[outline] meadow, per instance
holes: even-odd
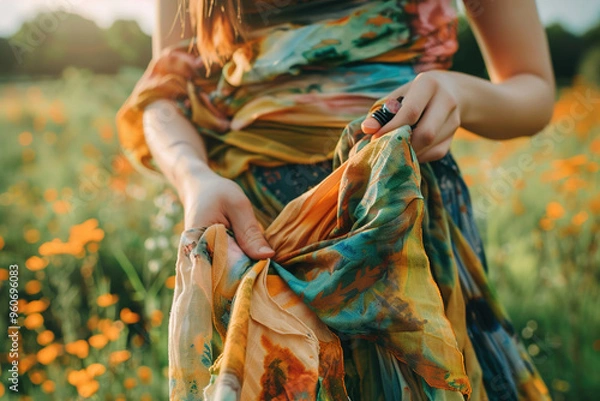
[[[16,82],[0,84],[0,130],[3,134],[0,169],[0,311],[8,315],[9,265],[18,264],[19,302],[19,394],[9,390],[9,341],[2,340],[0,397],[10,400],[167,400],[167,323],[174,283],[175,252],[182,229],[182,211],[172,190],[162,181],[135,172],[120,151],[113,116],[141,74],[133,68],[110,77],[70,68],[58,79]],[[484,141],[467,132],[459,132],[452,148],[472,191],[474,210],[486,247],[492,281],[555,400],[595,400],[600,390],[600,197],[600,90],[577,79],[573,85],[560,89],[551,126],[535,137],[504,142]],[[0,319],[0,332],[7,332],[7,319]]]

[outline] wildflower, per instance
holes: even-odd
[[[109,363],[112,365],[116,365],[124,362],[128,360],[131,356],[130,352],[126,350],[120,350],[122,351],[118,351],[112,352],[109,356]]]
[[[53,393],[55,390],[55,383],[51,380],[45,380],[42,384],[41,389],[42,387],[42,391],[48,394]]]
[[[165,282],[165,286],[170,289],[174,289],[176,280],[176,276],[172,275],[167,278]]]
[[[58,356],[62,353],[62,346],[56,343],[47,346],[38,351],[37,356],[37,361],[44,365],[48,365],[53,362],[56,358]]]
[[[19,133],[18,140],[20,145],[25,147],[31,145],[32,141],[33,141],[33,137],[31,133],[32,132],[25,131],[20,134]]]
[[[547,216],[551,219],[558,219],[562,217],[565,213],[563,206],[559,203],[555,201],[552,202],[551,202],[547,205],[546,212]]]
[[[32,244],[38,242],[40,238],[40,234],[39,230],[35,229],[29,229],[24,232],[24,238],[26,242]]]
[[[23,324],[27,329],[32,330],[36,329],[42,326],[44,322],[44,319],[41,314],[37,313],[33,313],[25,318]]]
[[[92,336],[88,339],[88,342],[93,348],[100,349],[104,348],[108,342],[108,338],[105,335],[101,334],[97,334]]]
[[[111,294],[107,293],[108,294],[103,294],[97,297],[96,301],[99,307],[107,307],[113,305],[117,302],[118,302],[119,297],[115,294]]]
[[[32,256],[25,261],[25,265],[29,270],[34,271],[42,270],[43,269],[47,266],[48,262],[46,259],[41,258],[37,256]]]
[[[129,324],[133,324],[137,323],[140,319],[140,315],[134,312],[132,312],[129,308],[125,308],[121,310],[120,314],[120,318],[124,323]]]
[[[135,378],[126,378],[123,383],[124,387],[129,390],[133,388],[137,385],[137,382]]]
[[[572,220],[571,220],[573,224],[579,226],[583,224],[588,218],[588,213],[584,211],[582,211],[573,216]]]
[[[55,336],[53,332],[49,330],[45,330],[43,331],[37,335],[37,343],[43,346],[50,344],[54,340]]]
[[[87,398],[91,397],[93,395],[98,391],[99,387],[99,382],[95,380],[91,380],[89,381],[84,383],[78,386],[77,387],[78,394],[82,397]]]
[[[41,290],[41,285],[40,281],[36,280],[29,280],[25,285],[25,292],[30,295],[34,295],[40,292]],[[1,276],[0,279],[1,281]]]
[[[32,371],[28,374],[30,379],[33,384],[40,385],[46,378],[44,371],[36,370]]]
[[[69,354],[76,355],[78,358],[83,359],[87,357],[89,353],[89,343],[84,340],[77,340],[77,341],[66,344],[65,349]]]
[[[39,300],[30,301],[27,305],[22,308],[23,313],[28,314],[35,313],[39,313],[44,311],[48,308],[49,304],[50,304],[48,300],[44,298],[43,298]]]
[[[96,377],[101,375],[105,373],[107,368],[103,365],[99,363],[94,363],[90,365],[86,368],[86,370],[87,374],[91,377]]]

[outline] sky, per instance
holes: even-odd
[[[25,20],[30,19],[40,11],[49,11],[61,9],[71,12],[75,12],[93,20],[102,27],[109,27],[115,19],[131,19],[136,20],[144,31],[150,35],[152,31],[154,16],[154,0],[0,0],[0,36],[8,36],[15,32]],[[536,0],[541,19],[546,24],[554,22],[560,22],[568,29],[575,33],[581,33],[600,20],[600,0]]]

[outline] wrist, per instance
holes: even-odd
[[[174,173],[173,182],[181,201],[185,206],[185,201],[192,192],[197,192],[199,187],[204,183],[216,177],[218,175],[211,170],[209,166],[203,161],[199,159],[184,159],[177,163]]]

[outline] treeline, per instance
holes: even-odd
[[[123,66],[145,67],[151,59],[151,38],[141,30],[137,22],[117,20],[107,29],[100,28],[94,22],[76,14],[59,11],[50,13],[43,13],[22,25],[18,32],[8,38],[0,38],[0,74],[5,75],[13,74],[34,76],[43,75],[58,75],[68,66],[90,69],[97,73],[115,73]]]
[[[143,32],[135,21],[117,21],[107,29],[100,28],[95,23],[76,14],[59,11],[50,13],[42,13],[32,20],[24,23],[18,32],[8,38],[0,38],[0,75],[26,75],[30,76],[49,75],[58,75],[68,66],[85,68],[97,73],[115,73],[123,66],[145,68],[151,57],[151,38]],[[575,75],[582,74],[589,80],[600,84],[600,24],[579,36],[565,30],[559,23],[546,27],[555,74],[559,83],[568,84]],[[454,70],[461,71],[484,77],[486,76],[483,60],[473,34],[465,19],[460,18],[458,27],[460,48],[454,59]]]

